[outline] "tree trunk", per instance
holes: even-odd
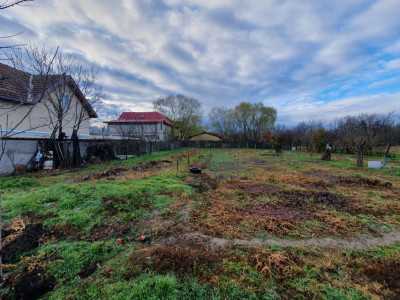
[[[363,147],[359,146],[357,148],[357,166],[359,167],[363,167]]]
[[[388,146],[385,156],[388,157],[390,148],[391,147],[391,143],[389,143]]]
[[[331,159],[331,150],[327,149],[321,159],[324,160],[330,161]]]
[[[73,164],[75,167],[80,165],[82,161],[80,153],[80,147],[79,142],[78,135],[76,130],[73,130],[72,136],[71,138],[73,141]]]

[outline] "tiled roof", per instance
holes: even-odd
[[[31,78],[30,74],[0,63],[0,97],[6,98],[10,100],[21,101],[28,101],[28,93],[30,82],[30,78]]]
[[[130,122],[135,123],[156,123],[163,122],[168,125],[173,126],[173,125],[165,116],[160,113],[156,112],[123,112],[118,119],[118,120],[109,121],[106,123],[126,123]]]
[[[0,99],[12,101],[16,101],[29,104],[36,104],[48,90],[54,88],[58,85],[64,82],[69,85],[69,86],[78,98],[88,113],[90,117],[97,117],[97,115],[73,79],[70,75],[50,75],[46,76],[42,75],[32,75],[28,73],[9,66],[4,64],[0,63]]]

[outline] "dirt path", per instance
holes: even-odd
[[[241,239],[236,239],[232,240],[223,238],[212,237],[195,232],[193,232],[186,235],[192,237],[196,236],[208,239],[212,249],[225,248],[238,245],[247,246],[261,246],[266,245],[270,246],[293,247],[314,247],[347,249],[362,250],[367,250],[379,246],[389,245],[400,241],[400,232],[397,231],[388,233],[378,237],[368,235],[359,235],[358,237],[349,239],[333,238],[315,238],[296,240],[289,240],[278,238],[259,239],[257,238],[239,240]]]

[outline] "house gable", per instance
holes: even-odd
[[[0,63],[0,103],[0,126],[4,129],[13,129],[17,131],[34,131],[47,132],[52,131],[51,118],[52,113],[46,106],[46,101],[53,97],[57,90],[62,85],[66,84],[69,91],[71,106],[74,105],[67,111],[63,128],[67,133],[72,131],[73,123],[72,119],[76,116],[77,111],[86,112],[88,117],[81,124],[80,131],[89,134],[89,123],[88,118],[96,118],[97,115],[73,79],[70,75],[51,75],[44,78],[39,75],[33,75]]]

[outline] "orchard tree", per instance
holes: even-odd
[[[375,114],[361,114],[357,116],[348,116],[341,119],[337,122],[337,132],[338,142],[343,146],[352,148],[357,153],[357,167],[363,167],[364,154],[371,148],[389,144],[387,132],[393,127],[392,116],[392,112],[385,115]]]

